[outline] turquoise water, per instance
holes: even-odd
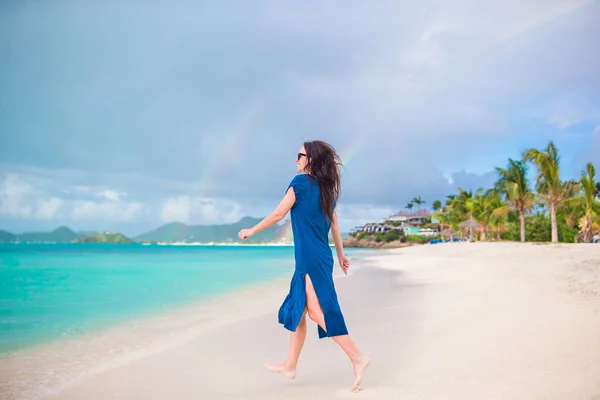
[[[243,287],[281,277],[290,276],[294,267],[292,246],[151,246],[129,245],[53,244],[0,244],[0,355],[33,345],[92,331],[134,318],[143,317],[190,304]],[[350,249],[348,255],[357,254]]]

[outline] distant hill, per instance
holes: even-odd
[[[50,232],[32,232],[20,234],[14,234],[0,229],[0,242],[43,243],[122,243],[145,242],[190,242],[209,243],[214,242],[223,243],[240,241],[237,235],[242,228],[250,228],[260,222],[262,218],[245,217],[237,222],[229,224],[205,225],[189,225],[177,222],[170,223],[138,236],[132,239],[117,233],[77,233],[66,227],[61,227]],[[284,224],[271,227],[244,241],[248,243],[262,243],[279,242],[283,240],[292,240],[290,223],[288,219]]]
[[[236,242],[240,241],[237,235],[240,230],[244,228],[250,228],[262,220],[262,218],[243,217],[240,221],[230,224],[208,225],[188,225],[183,223],[177,222],[170,223],[148,232],[140,235],[134,238],[137,242],[199,242],[203,243],[216,242]],[[248,239],[247,242],[252,243],[278,242],[286,238],[290,231],[289,226],[290,222],[288,221],[283,225],[276,225],[269,228]]]
[[[81,236],[95,234],[99,232],[97,231],[76,231],[77,236]]]
[[[106,233],[97,233],[80,236],[71,241],[74,243],[93,243],[116,244],[124,244],[135,243],[133,240],[119,233],[104,232]]]
[[[67,227],[60,227],[50,232],[31,232],[16,235],[6,231],[0,231],[0,242],[22,242],[45,243],[69,243],[78,236],[77,234]]]
[[[2,230],[0,230],[0,242],[15,242],[16,240],[16,235],[13,234],[9,232]]]

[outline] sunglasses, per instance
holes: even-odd
[[[303,153],[298,153],[297,156],[297,160],[299,160],[302,156],[306,157],[307,155]]]

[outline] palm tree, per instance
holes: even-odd
[[[454,230],[453,228],[456,224],[456,220],[454,219],[454,215],[450,213],[447,209],[438,209],[434,214],[434,218],[439,219],[440,229],[440,234],[445,241],[444,235],[445,231],[448,231],[451,241],[453,238],[453,234]]]
[[[492,223],[490,229],[496,233],[496,239],[500,241],[502,233],[508,232],[510,228],[510,224],[508,221],[508,214],[504,212],[506,209],[504,205],[503,207],[495,212],[492,218]]]
[[[575,188],[570,182],[563,183],[560,178],[560,159],[557,148],[551,140],[544,150],[539,150],[532,148],[527,150],[524,154],[524,159],[533,162],[537,168],[537,174],[536,187],[538,194],[545,204],[550,213],[551,223],[551,242],[555,243],[558,242],[558,233],[556,217],[556,211],[558,206],[563,202],[573,196]]]
[[[481,241],[485,241],[487,232],[489,231],[491,225],[500,217],[507,213],[507,208],[503,202],[498,191],[492,189],[483,194],[483,189],[479,189],[476,193],[475,197],[467,200],[467,206],[474,220],[478,223],[481,234]]]
[[[434,200],[432,204],[432,208],[434,212],[440,210],[442,208],[442,204],[441,201],[437,200]]]
[[[423,204],[425,204],[425,201],[421,199],[420,195],[419,197],[417,197],[413,198],[411,202],[415,204],[417,204],[418,210],[420,210],[420,206]]]
[[[583,197],[582,202],[584,213],[583,217],[579,221],[579,226],[580,232],[579,234],[582,238],[583,242],[588,243],[590,242],[592,234],[592,225],[598,218],[598,204],[595,198],[596,183],[595,180],[595,169],[592,163],[587,163],[586,170],[581,171],[581,177],[580,181],[583,192]]]
[[[414,206],[413,202],[410,202],[404,207],[410,211],[413,207]]]
[[[510,159],[506,169],[500,168],[496,168],[499,175],[499,179],[496,184],[496,189],[504,195],[512,208],[518,211],[520,219],[520,236],[521,242],[525,242],[525,213],[531,209],[533,205],[533,193],[530,189],[527,177],[527,164],[523,161]]]
[[[449,219],[453,222],[453,226],[456,230],[458,228],[460,223],[471,219],[471,212],[467,206],[467,202],[473,197],[472,191],[466,191],[458,187],[458,195],[448,196],[447,205],[446,210],[449,215]],[[470,233],[472,236],[472,229],[470,229]]]
[[[454,209],[457,214],[463,221],[466,220],[471,219],[471,215],[470,211],[467,207],[467,202],[473,198],[473,194],[471,190],[467,191],[460,188],[458,188],[458,194],[455,198],[452,203]]]
[[[481,223],[484,219],[483,215],[485,208],[485,196],[482,194],[483,190],[481,188],[476,191],[475,196],[471,198],[467,198],[465,201],[465,207],[470,217],[467,221],[463,222],[464,226],[468,227],[470,232],[470,236],[472,236],[472,227],[476,225],[481,230],[482,236],[481,240],[485,240],[485,233],[488,227]],[[471,224],[464,224],[469,221],[474,223]],[[475,221],[478,224],[474,224]]]

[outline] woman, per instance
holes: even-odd
[[[290,209],[295,249],[295,271],[290,284],[290,291],[279,310],[278,321],[291,332],[288,357],[284,363],[275,365],[267,364],[269,371],[285,374],[290,379],[295,378],[297,362],[306,336],[306,315],[317,324],[319,338],[330,337],[342,348],[349,357],[354,367],[355,381],[351,388],[352,392],[358,390],[364,370],[370,365],[370,359],[360,352],[349,336],[337,297],[332,276],[334,261],[328,239],[329,230],[331,230],[341,270],[346,274],[350,266],[349,260],[343,253],[342,240],[335,210],[340,191],[339,158],[332,146],[322,141],[311,141],[304,143],[297,156],[296,162],[298,174],[291,182],[281,202],[273,212],[251,229],[242,229],[238,234],[241,239],[245,239],[281,221]]]

